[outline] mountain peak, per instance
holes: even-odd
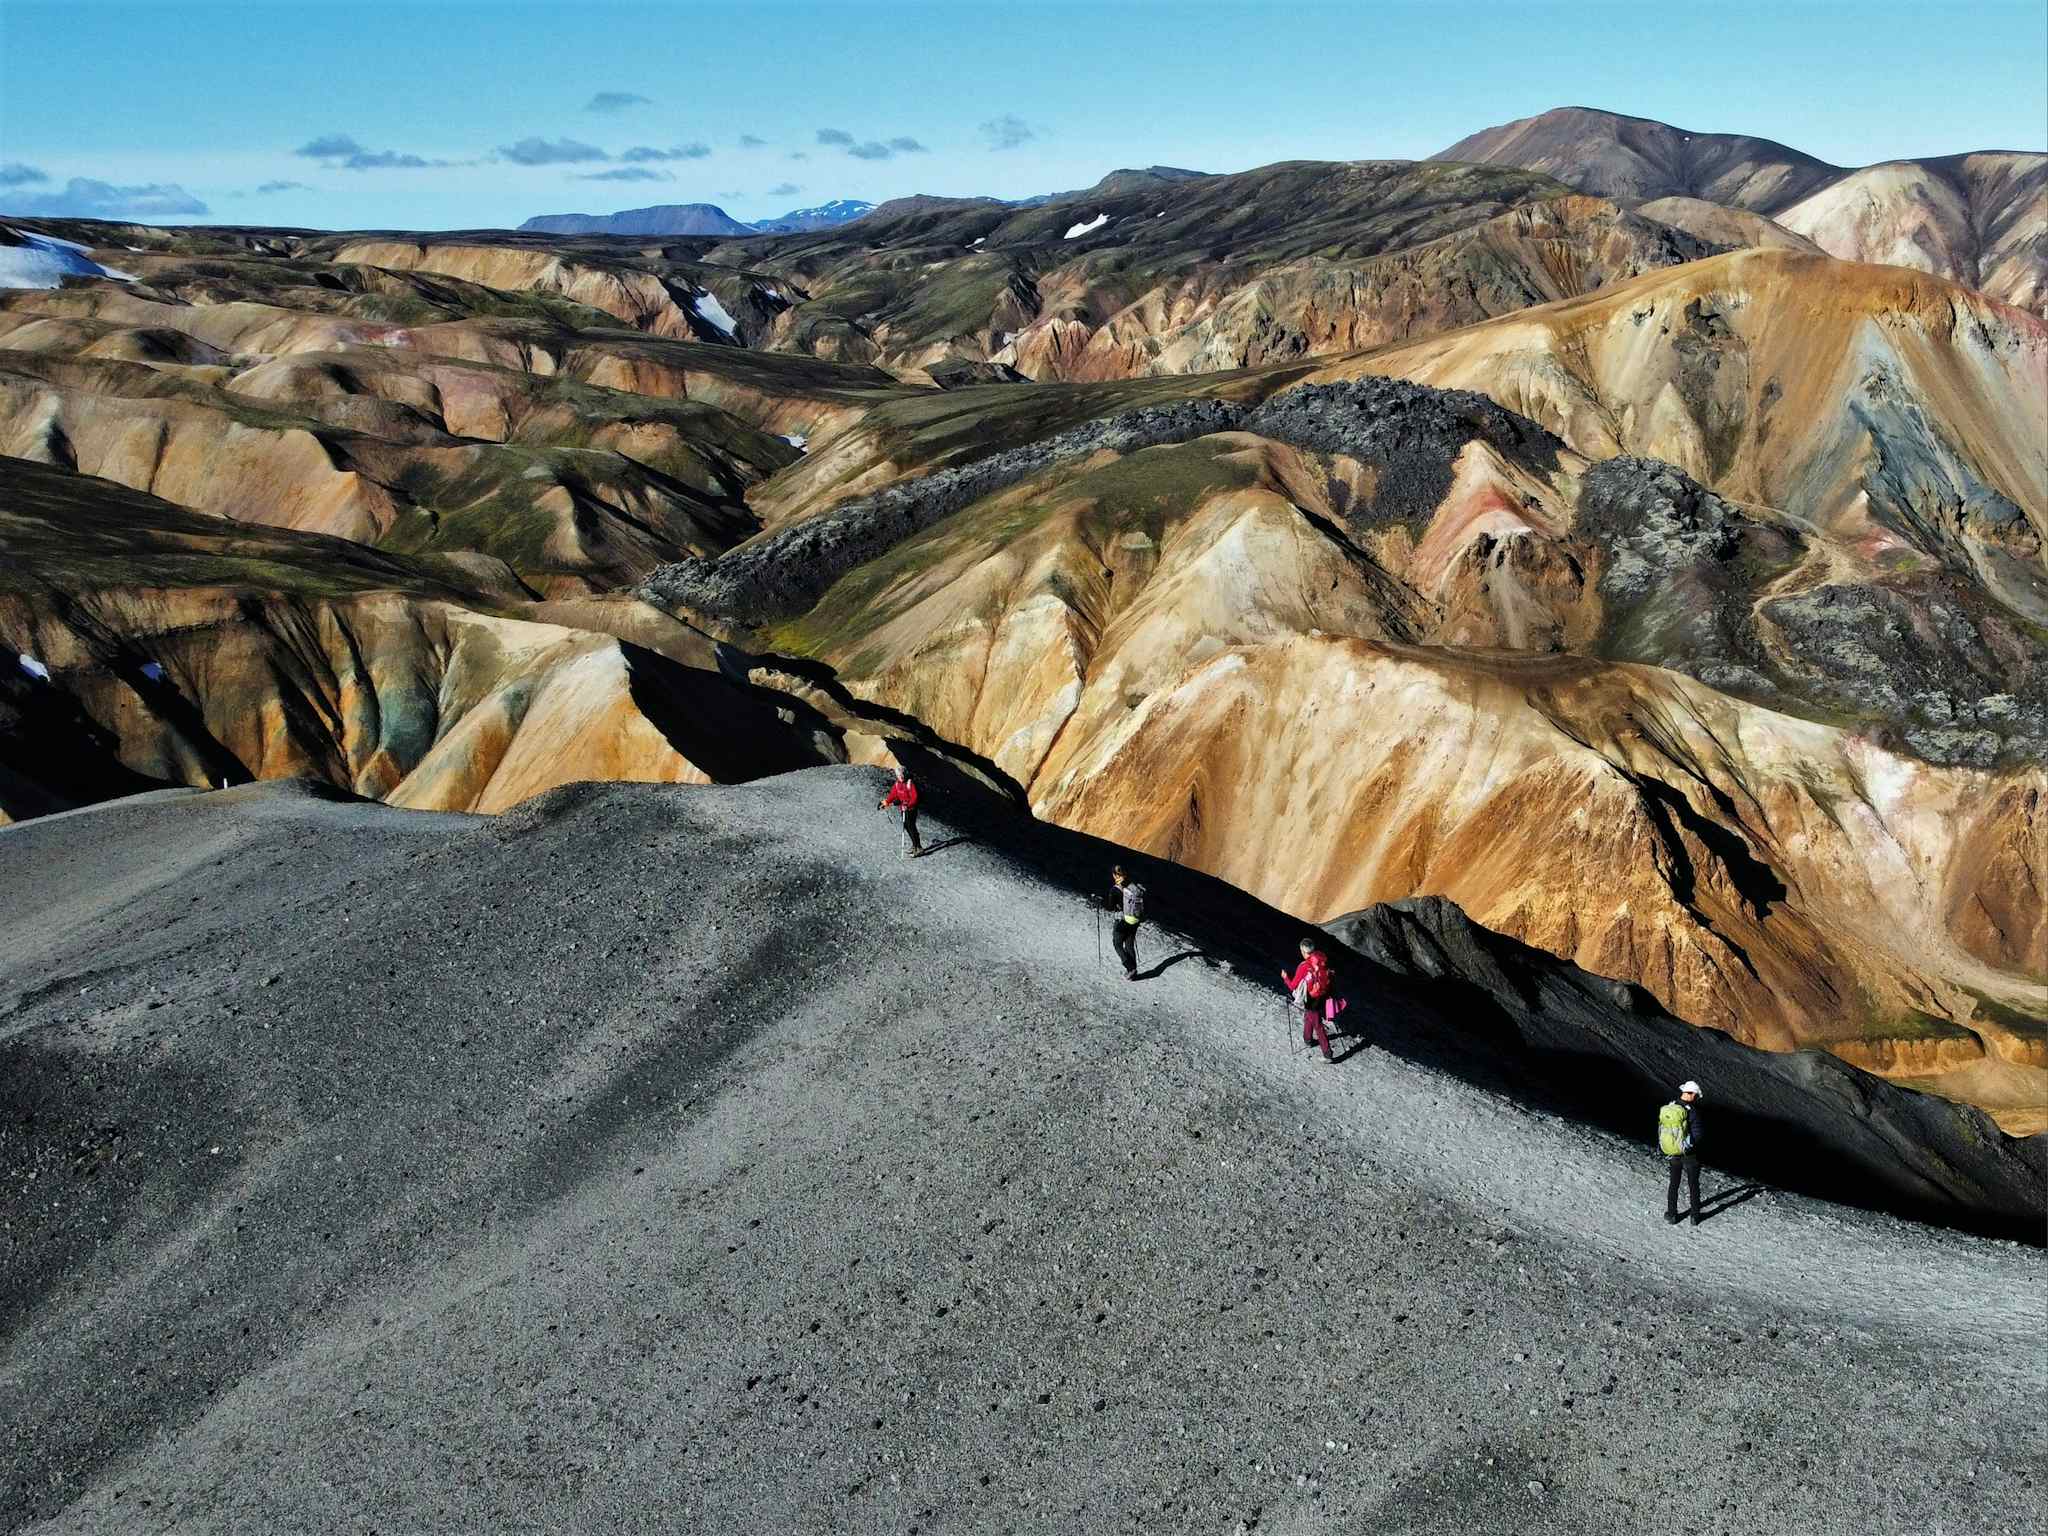
[[[762,233],[790,233],[837,226],[864,217],[875,210],[875,204],[861,199],[837,198],[810,207],[795,209],[777,217],[756,222],[751,228]]]
[[[1557,108],[1477,132],[1429,158],[1435,160],[1511,166],[1552,175],[1591,194],[1626,199],[1693,197],[1768,214],[1790,206],[1841,174],[1842,168],[1775,141],[1745,135],[1702,132],[1595,108],[1573,106]]]
[[[1109,173],[1088,190],[1090,194],[1104,196],[1141,189],[1163,183],[1203,179],[1212,173],[1168,166],[1154,165],[1142,168],[1120,168]]]

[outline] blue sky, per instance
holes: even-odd
[[[1238,4],[1132,0],[1106,4],[808,3],[523,4],[513,0],[324,4],[269,0],[207,5],[0,0],[0,209],[96,211],[110,217],[421,229],[512,225],[532,214],[709,200],[746,219],[839,196],[878,200],[911,192],[1013,196],[1085,186],[1115,166],[1163,163],[1232,171],[1282,159],[1423,157],[1480,128],[1562,105],[1596,106],[1702,130],[1759,133],[1844,165],[1985,148],[2048,148],[2048,0],[2017,4],[1627,3]]]

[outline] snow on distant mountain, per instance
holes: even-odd
[[[732,218],[720,207],[709,204],[658,205],[603,214],[554,214],[531,217],[519,226],[520,231],[568,235],[599,234],[674,236],[741,236],[757,233],[789,233],[836,226],[864,216],[873,210],[874,204],[856,199],[835,199],[816,206],[793,210],[778,217],[749,224]]]
[[[860,199],[834,199],[817,206],[793,210],[778,217],[756,222],[752,228],[765,233],[798,232],[839,225],[863,217],[872,211],[875,205]]]

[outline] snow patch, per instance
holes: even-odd
[[[50,674],[46,665],[32,655],[23,654],[17,657],[21,670],[31,676],[46,682],[50,681]]]
[[[144,664],[141,668],[142,675],[147,679],[154,682],[162,681],[164,674],[162,666],[152,661]]]
[[[0,288],[56,289],[66,277],[114,277],[128,281],[134,281],[133,275],[104,268],[84,254],[87,248],[76,243],[33,233],[10,229],[9,233],[24,244],[18,245],[0,245]]]
[[[969,243],[971,247],[979,247],[984,243],[986,236],[982,237],[977,237]]]
[[[1071,240],[1081,237],[1106,225],[1110,217],[1105,213],[1100,213],[1091,221],[1075,224],[1068,228],[1062,239]]]
[[[737,323],[713,294],[707,292],[696,295],[691,304],[697,315],[730,337],[735,336]]]
[[[46,245],[63,248],[77,253],[89,255],[91,249],[88,245],[45,234],[25,234],[21,231],[15,230],[11,232],[22,238],[33,240]]]
[[[806,451],[807,437],[802,434],[783,434],[781,439],[800,452]]]

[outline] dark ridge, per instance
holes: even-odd
[[[1544,429],[1474,392],[1436,390],[1398,380],[1370,377],[1350,382],[1297,388],[1259,405],[1201,399],[1141,408],[1083,424],[1050,437],[890,487],[736,548],[712,560],[690,559],[659,567],[640,587],[647,599],[665,608],[685,608],[728,623],[751,625],[793,617],[812,607],[839,578],[954,513],[1046,469],[1105,450],[1122,453],[1186,442],[1218,432],[1244,430],[1312,451],[1356,457],[1381,471],[1375,498],[1346,514],[1355,527],[1426,517],[1450,489],[1456,453],[1475,438],[1522,462],[1546,470],[1555,468],[1560,442]]]

